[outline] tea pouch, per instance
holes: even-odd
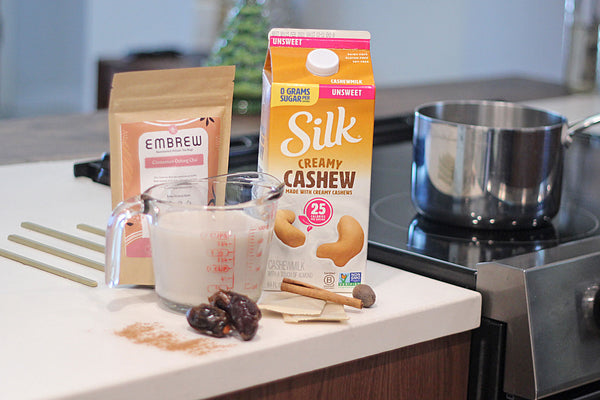
[[[114,74],[109,106],[109,115],[112,207],[116,207],[119,202],[137,196],[153,185],[179,180],[190,180],[227,173],[230,141],[231,117],[235,67],[230,66],[126,72]],[[119,281],[112,284],[154,285],[151,257],[149,230],[145,219],[134,217],[127,221],[121,251],[121,263]]]

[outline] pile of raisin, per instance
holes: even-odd
[[[213,295],[209,299],[209,304],[203,304],[190,308],[186,314],[187,320],[190,326],[202,333],[216,337],[224,337],[236,333],[244,340],[249,340],[254,337],[258,329],[258,323],[261,317],[261,312],[256,303],[246,296],[232,291],[225,291],[221,290]]]

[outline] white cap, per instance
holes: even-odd
[[[329,76],[338,72],[339,66],[339,58],[336,53],[328,49],[320,48],[312,51],[308,54],[306,62],[306,69],[313,74],[319,76]]]

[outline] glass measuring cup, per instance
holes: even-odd
[[[260,297],[273,230],[277,203],[283,192],[284,185],[273,176],[258,172],[246,172],[224,175],[191,181],[179,181],[155,185],[140,195],[119,204],[113,212],[108,224],[106,254],[106,283],[112,287],[119,285],[121,245],[125,223],[135,216],[140,216],[148,223],[156,292],[164,305],[176,311],[185,312],[189,307],[207,302],[209,296],[220,289],[237,291],[256,301]]]

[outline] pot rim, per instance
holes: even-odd
[[[567,118],[559,113],[508,101],[488,100],[442,100],[422,104],[416,107],[414,112],[415,120],[420,119],[441,123],[457,127],[461,126],[468,127],[509,131],[533,132],[543,130],[562,129],[569,124]],[[549,118],[557,119],[557,122],[553,124],[526,126],[497,126],[493,124],[479,124],[454,121],[437,117],[437,116],[425,113],[425,109],[430,109],[434,110],[450,106],[463,106],[468,105],[482,107],[516,109],[527,112],[538,113]]]

